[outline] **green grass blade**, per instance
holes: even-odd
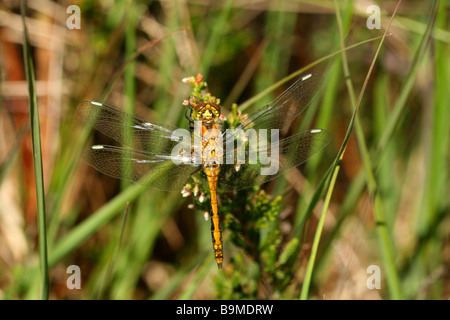
[[[295,27],[296,19],[296,15],[286,10],[286,3],[278,1],[268,1],[268,10],[264,27],[264,39],[269,42],[264,52],[262,57],[257,76],[255,80],[255,88],[258,90],[269,87],[278,77],[287,75],[289,63],[289,48],[291,47],[292,37]],[[264,104],[270,101],[265,100]],[[280,45],[272,45],[276,43]]]
[[[314,237],[313,244],[311,250],[310,260],[309,260],[304,279],[300,296],[300,300],[306,300],[308,297],[309,289],[312,277],[314,266],[315,259],[317,254],[319,244],[323,228],[325,221],[326,214],[331,197],[338,173],[340,168],[340,164],[335,166],[330,182],[328,191],[324,203],[322,212],[317,226],[317,230]]]
[[[191,299],[197,290],[200,284],[206,277],[209,273],[212,267],[215,268],[215,263],[212,262],[211,259],[204,259],[203,262],[196,271],[196,273],[194,277],[191,282],[187,285],[179,296],[178,299],[180,300],[184,300]]]
[[[384,258],[384,264],[386,268],[386,272],[389,288],[391,292],[391,296],[395,299],[400,299],[402,296],[398,271],[396,267],[393,243],[391,239],[386,222],[385,212],[380,197],[379,188],[375,176],[372,163],[364,136],[362,125],[356,113],[355,122],[355,132],[366,175],[369,191],[374,198],[374,214],[377,220],[377,229],[380,241],[380,249]],[[351,80],[347,57],[344,51],[342,55],[343,62],[344,74],[348,91],[352,105],[356,107],[355,92]],[[342,48],[344,45],[343,30],[338,6],[336,1],[334,1],[337,8],[336,12],[339,28]]]
[[[239,109],[242,113],[256,102],[264,97],[284,84],[319,64],[345,51],[355,48],[359,46],[382,38],[382,36],[378,36],[370,39],[364,40],[336,51],[321,58],[294,72],[272,85],[268,87],[264,90],[239,105]]]
[[[405,107],[407,106],[407,101],[409,97],[419,70],[420,62],[424,57],[425,50],[426,50],[431,38],[437,10],[437,5],[439,1],[435,1],[429,17],[428,19],[427,28],[424,33],[420,44],[417,50],[411,65],[411,68],[403,85],[398,99],[384,131],[383,132],[383,136],[380,138],[378,146],[374,153],[375,155],[381,154],[395,132],[395,129],[398,128],[401,121],[401,116]]]
[[[447,196],[450,188],[449,181],[449,168],[448,164],[450,137],[450,114],[448,100],[448,85],[450,81],[449,46],[436,40],[435,47],[435,64],[433,93],[434,99],[429,103],[432,108],[428,108],[425,112],[431,118],[428,127],[430,132],[424,135],[424,139],[429,146],[428,151],[424,156],[426,165],[426,175],[424,180],[423,195],[418,216],[416,220],[416,232],[422,240],[420,244],[416,258],[417,264],[413,265],[408,275],[417,277],[415,279],[427,278],[445,268],[446,261],[442,254],[448,234],[448,227],[445,227],[445,211],[448,217],[449,200]],[[438,278],[429,285],[429,290],[423,290],[423,284],[419,285],[419,280],[409,284],[418,298],[439,299],[445,295],[445,282]],[[446,9],[445,2],[441,2],[437,8],[436,27],[444,28],[448,22],[448,4]]]
[[[165,192],[148,192],[149,197],[140,197],[136,204],[136,214],[130,227],[133,232],[128,238],[127,244],[120,256],[118,260],[114,283],[111,287],[111,298],[116,299],[128,299],[133,298],[132,293],[142,275],[142,266],[150,259],[158,238],[167,221],[174,212],[177,212],[182,203],[182,199],[178,192],[163,193]],[[130,262],[130,257],[134,258]]]
[[[161,300],[170,298],[175,292],[178,289],[183,285],[183,283],[193,270],[199,266],[203,261],[207,265],[208,260],[211,266],[216,263],[211,259],[207,258],[211,256],[211,251],[209,247],[208,247],[200,254],[174,274],[166,285],[153,294],[149,299],[154,300]]]
[[[23,56],[29,97],[29,108],[30,124],[33,154],[33,160],[35,176],[36,191],[38,226],[39,255],[40,263],[41,291],[41,299],[47,300],[49,296],[48,254],[47,251],[46,222],[45,197],[42,157],[39,114],[37,99],[35,79],[34,68],[30,47],[28,32],[26,25],[25,16],[26,5],[25,0],[21,0],[21,12],[24,30]]]
[[[437,205],[439,195],[445,196],[445,189],[442,189],[443,185],[441,178],[445,176],[446,159],[444,155],[448,148],[448,133],[449,117],[448,96],[446,93],[448,86],[448,56],[443,51],[443,47],[438,45],[436,58],[437,62],[436,71],[436,101],[432,113],[432,118],[433,124],[429,127],[432,129],[431,136],[431,151],[428,163],[428,175],[426,179],[423,214],[419,216],[420,221],[418,222],[419,234],[424,235],[430,228],[436,218],[438,211]],[[422,39],[411,69],[411,78],[415,79],[420,64],[419,62],[423,56],[431,37],[437,13],[439,1],[434,1],[434,8],[431,12],[427,28]],[[406,104],[402,99],[399,110]]]
[[[28,124],[25,124],[20,130],[16,138],[16,140],[12,149],[8,156],[8,157],[0,168],[0,186],[1,186],[14,161],[20,150],[20,144],[24,136],[28,130],[29,128]]]
[[[132,185],[124,190],[109,202],[94,213],[75,228],[62,239],[57,242],[49,257],[49,265],[53,266],[63,258],[70,253],[97,231],[97,230],[108,222],[125,208],[128,202],[133,200],[143,192],[145,191],[145,187],[141,185]]]
[[[211,18],[215,20],[215,23],[214,23],[206,43],[206,47],[203,53],[202,58],[200,71],[206,80],[207,78],[214,58],[216,54],[217,49],[224,35],[227,31],[228,27],[228,23],[227,23],[233,4],[233,0],[226,0],[220,10],[218,15],[211,15]]]
[[[136,65],[135,60],[129,63],[124,72],[124,111],[131,115],[135,115],[136,86],[135,73],[135,69]],[[137,11],[136,5],[131,1],[128,5],[127,16],[127,21],[125,33],[125,57],[131,57],[136,50],[136,37]],[[125,145],[129,145],[133,141],[132,132],[128,126],[124,126],[124,137],[128,137],[128,140],[121,142]],[[121,180],[121,187],[125,188],[131,184],[128,177],[124,175],[125,179]],[[131,172],[132,164],[127,164],[122,169],[122,173]],[[132,125],[129,123],[123,123],[126,125]]]
[[[386,36],[393,19],[402,0],[399,0],[393,13],[383,36],[380,42],[367,74],[362,88],[355,105],[354,112],[350,121],[345,137],[335,161],[332,178],[328,187],[327,197],[326,197],[317,228],[312,247],[310,258],[307,267],[305,277],[300,296],[300,299],[304,300],[308,298],[309,288],[315,263],[318,248],[325,218],[328,208],[329,200],[331,196],[340,166],[339,164],[343,157],[357,116],[357,112],[361,103],[370,76],[374,67],[376,59],[384,42]],[[384,260],[389,273],[396,276],[395,267],[394,265],[394,270],[391,269],[394,256],[390,245],[385,243],[385,241],[390,241],[388,236],[384,231],[387,229],[383,228],[380,237],[387,250],[384,255]],[[401,292],[398,277],[390,280],[393,298],[401,298]],[[382,219],[381,213],[380,202],[375,199],[375,208],[379,210],[380,215],[377,219]]]
[[[58,196],[54,202],[51,209],[52,215],[50,227],[50,239],[54,238],[57,232],[58,225],[57,224],[64,198],[68,191],[71,184],[76,177],[75,174],[77,165],[81,162],[80,156],[91,134],[92,129],[92,125],[86,124],[76,141],[76,145],[67,152],[70,154],[66,154],[65,169],[60,180],[61,182],[58,186]],[[100,101],[106,100],[111,93],[113,88],[118,82],[118,81],[125,71],[127,66],[132,62],[140,55],[147,50],[148,50],[163,40],[182,30],[176,30],[172,32],[151,41],[140,47],[134,54],[127,58],[114,74],[111,81],[105,90]],[[77,116],[76,112],[73,116]]]
[[[417,75],[418,68],[414,67],[414,64],[419,63],[421,55],[422,57],[424,53],[423,47],[426,45],[428,38],[432,36],[432,20],[429,19],[427,24],[428,28],[424,34],[421,43],[416,51],[413,61],[415,61],[409,72],[407,76],[407,81],[408,85],[402,87],[402,91],[400,93],[400,98],[398,99],[394,108],[393,117],[390,115],[381,123],[390,123],[391,129],[387,132],[385,129],[385,124],[384,126],[377,135],[378,137],[384,134],[386,136],[380,141],[379,140],[376,150],[379,151],[370,153],[375,160],[373,161],[374,165],[377,169],[377,173],[380,173],[380,165],[387,160],[385,154],[390,152],[388,151],[394,148],[386,148],[380,146],[380,142],[384,145],[384,141],[389,141],[393,140],[393,128],[397,126],[396,122],[400,121],[401,117],[404,113],[396,110],[403,108],[410,93],[412,88],[411,84],[414,82]],[[379,237],[381,250],[386,252],[394,250],[385,248],[392,247],[392,243],[387,238],[392,238],[392,234],[386,231],[386,226],[393,225],[389,222],[392,222],[393,216],[387,221],[383,215],[383,219],[376,219],[380,222],[377,227],[377,232],[380,232]],[[390,199],[383,200],[382,204],[379,198],[380,196],[377,191],[375,195],[374,211],[375,213],[380,212],[382,206],[383,206],[384,211],[387,211],[387,206],[393,207],[391,203],[387,203]],[[364,185],[359,183],[354,185],[354,189],[352,194],[361,194]],[[324,248],[327,248],[328,244],[331,243],[332,239],[338,232],[337,230],[333,230],[333,234],[327,240],[327,244],[324,245]],[[340,218],[338,225],[339,227],[342,223],[343,218],[341,212],[346,215],[347,210],[342,209],[338,215]],[[367,179],[367,165],[359,172],[358,177],[361,177],[363,174]],[[426,230],[424,234],[430,234],[431,230],[434,230],[436,222],[436,220],[431,223],[430,229]],[[443,138],[447,136],[444,131],[433,127],[433,128],[438,130],[441,134],[437,134],[438,137]],[[398,273],[393,266],[392,268],[386,271],[390,274],[394,273],[394,274]],[[440,116],[438,120],[446,122],[449,118],[445,116]],[[403,292],[405,293],[409,291],[414,292],[418,289],[410,288],[407,291],[404,287]],[[376,183],[372,185],[372,191],[375,185],[377,189],[384,187],[381,185],[376,186]],[[386,97],[386,94],[382,94],[378,93],[377,97],[383,96]],[[398,278],[398,276],[389,275],[389,278]],[[441,156],[445,152],[441,152],[440,160],[446,158]],[[441,174],[446,171],[444,171],[436,168]],[[393,257],[393,254],[385,254],[385,256],[389,256]],[[422,223],[417,224],[422,227],[425,225]],[[430,17],[432,18],[434,10],[433,9]],[[445,79],[442,83],[449,83]],[[349,206],[343,204],[342,208]],[[355,128],[359,125],[355,122]],[[367,157],[367,153],[365,157],[363,154],[363,159]],[[442,190],[444,193],[445,187],[443,187]],[[442,140],[440,143],[446,144]],[[416,278],[416,283],[420,279]],[[442,165],[435,168],[440,167],[442,170]],[[389,265],[394,266],[394,264],[392,263]],[[423,248],[421,244],[419,248]],[[443,92],[438,90],[437,90],[437,92]],[[430,191],[433,187],[430,189],[426,188]],[[444,70],[444,68],[438,70]],[[433,147],[432,150],[436,150]],[[389,174],[393,174],[390,171]],[[417,259],[421,259],[418,256]],[[396,280],[394,283],[398,283]],[[381,111],[377,109],[376,111]],[[442,218],[441,216],[437,218]],[[427,236],[424,238],[428,238]],[[416,265],[419,263],[415,263]]]

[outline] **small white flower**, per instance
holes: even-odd
[[[184,186],[181,191],[182,197],[187,197],[191,195],[191,190],[190,192],[191,187],[190,184],[188,184]]]
[[[198,185],[194,185],[196,186],[194,187],[193,192],[194,196],[197,196],[199,191],[199,189]]]
[[[192,204],[188,204],[188,208],[190,209],[194,209],[195,205],[191,203]]]
[[[205,221],[208,221],[209,219],[209,212],[208,211],[204,211],[204,215],[203,213]]]
[[[205,199],[204,193],[202,191],[201,193],[198,200],[199,200],[200,203],[202,203]]]
[[[192,77],[186,77],[182,79],[182,82],[186,84],[190,84],[192,80]]]
[[[238,171],[240,170],[240,166],[242,165],[239,164],[235,164],[235,170]]]

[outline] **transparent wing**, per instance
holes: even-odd
[[[169,155],[175,146],[183,140],[172,134],[175,129],[165,125],[161,125],[144,120],[126,113],[106,104],[94,101],[85,101],[78,105],[77,109],[80,115],[89,123],[94,126],[97,130],[123,144],[127,145],[136,150],[142,150],[156,152]]]
[[[94,145],[85,150],[82,157],[92,167],[105,174],[116,178],[128,180],[140,184],[160,190],[171,191],[180,191],[192,174],[201,169],[201,166],[196,166],[182,163],[177,166],[176,162],[185,161],[190,161],[190,159],[178,157],[167,156],[148,152],[136,151],[119,147],[103,145]]]
[[[129,149],[114,146],[98,145],[92,146],[86,149],[83,154],[83,159],[91,166],[103,173],[116,178],[130,180],[137,183],[161,190],[172,191],[179,191],[187,181],[190,175],[198,171],[200,167],[189,164],[190,159],[172,155],[173,149],[179,150],[183,147],[185,151],[191,149],[191,145],[179,136],[173,134],[175,128],[152,123],[126,113],[106,104],[94,101],[85,101],[78,105],[77,110],[84,119],[102,133],[129,147]]]
[[[237,168],[236,165],[229,165],[225,164],[221,166],[218,184],[218,188],[223,188],[224,191],[237,191],[259,185],[276,178],[288,170],[305,162],[329,143],[330,137],[327,131],[319,129],[314,129],[293,135],[281,140],[277,143],[273,143],[272,146],[260,148],[259,152],[267,155],[272,161],[266,164],[261,163],[259,155],[256,164],[251,164],[249,160],[248,151],[246,153],[245,163]]]
[[[246,121],[237,128],[238,129],[246,130],[250,128],[257,129],[277,129],[282,130],[288,127],[295,118],[299,115],[307,108],[320,87],[322,80],[319,74],[312,73],[301,77],[279,96],[270,103],[249,115]]]
[[[316,129],[299,133],[273,143],[272,148],[262,145],[257,146],[258,158],[256,162],[249,162],[249,151],[246,150],[245,163],[238,167],[238,172],[235,165],[222,165],[219,181],[225,191],[239,190],[252,187],[274,179],[289,169],[297,166],[306,161],[330,142],[329,134],[324,130]],[[263,129],[270,135],[270,129],[277,129],[281,131],[289,126],[293,120],[301,114],[309,105],[320,87],[322,80],[319,74],[309,74],[301,77],[279,96],[270,103],[249,115],[247,119],[233,131],[224,133],[224,141],[232,139],[237,146],[237,141],[242,137],[239,132],[246,132],[250,129],[257,131]],[[271,155],[271,150],[278,150],[279,154],[278,158],[273,158],[273,166],[278,170],[273,174],[267,169],[268,165],[260,162],[259,153]],[[253,143],[248,146],[255,148]]]

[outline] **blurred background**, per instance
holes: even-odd
[[[343,142],[360,91],[397,1],[314,1],[256,0],[72,1],[27,0],[26,18],[33,61],[40,120],[46,212],[50,299],[180,299],[255,298],[299,299],[323,204],[323,195],[297,234],[293,232]],[[386,37],[367,84],[358,113],[359,136],[352,132],[326,213],[309,292],[309,299],[448,299],[450,295],[450,176],[450,103],[447,95],[450,78],[450,1],[402,1]],[[263,96],[255,95],[303,68],[304,73],[315,71],[323,76],[323,87],[298,128],[326,128],[333,141],[300,171],[295,171],[281,186],[262,186],[270,196],[284,196],[277,215],[280,231],[276,249],[282,252],[294,238],[299,243],[284,281],[274,282],[257,268],[242,269],[256,262],[230,241],[227,230],[224,237],[225,255],[224,272],[217,271],[211,246],[210,225],[192,197],[149,189],[105,176],[84,164],[79,155],[87,145],[112,141],[87,127],[75,109],[84,100],[102,101],[154,122],[187,128],[182,102],[190,95],[191,87],[180,80],[202,72],[211,93],[222,101],[224,115],[230,111],[232,103],[249,104],[244,113],[263,105],[287,88],[288,82]],[[39,299],[42,285],[39,269],[37,211],[27,87],[23,53],[24,35],[19,1],[2,0],[0,7],[0,296],[4,299]],[[68,289],[68,266],[80,266],[82,289]],[[379,5],[379,19],[376,11],[366,11],[370,5]],[[368,288],[374,280],[379,275],[380,287]],[[370,266],[379,266],[379,273],[371,271]],[[380,28],[368,28],[379,20]]]

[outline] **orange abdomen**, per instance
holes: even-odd
[[[211,219],[211,233],[214,252],[216,262],[219,269],[223,268],[222,267],[223,259],[223,248],[222,233],[220,219],[218,212],[217,198],[217,194],[216,190],[219,171],[219,166],[217,164],[205,167],[205,173],[207,176],[210,191],[211,199],[212,214]]]

